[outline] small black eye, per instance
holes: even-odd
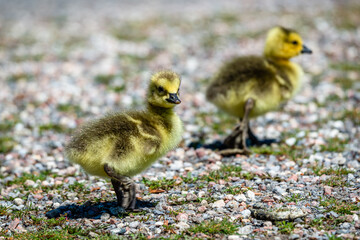
[[[294,40],[296,41],[292,41],[292,43],[293,45],[297,45],[298,43],[298,41]]]
[[[164,88],[161,86],[159,86],[158,89],[159,92],[164,92]]]

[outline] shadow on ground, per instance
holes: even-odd
[[[120,217],[125,216],[130,212],[119,206],[116,201],[110,202],[91,203],[90,200],[82,205],[73,204],[59,207],[46,213],[46,218],[56,218],[61,216],[65,216],[71,219],[86,218],[96,219],[100,219],[103,213],[108,213],[112,216]],[[134,212],[139,211],[143,208],[149,208],[154,207],[154,203],[138,200],[137,200]]]
[[[203,141],[196,141],[192,142],[187,146],[195,149],[202,148],[214,150],[222,150],[226,149],[226,148],[223,143],[223,141],[217,140],[211,143],[207,144],[203,144]],[[248,147],[257,146],[262,146],[264,145],[269,146],[274,143],[279,143],[282,141],[278,139],[267,139],[257,140],[257,142],[253,142],[251,139],[247,138],[246,140],[246,144]]]

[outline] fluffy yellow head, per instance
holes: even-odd
[[[157,106],[165,108],[172,108],[177,104],[181,103],[179,96],[179,89],[181,81],[179,76],[175,73],[171,71],[161,71],[156,73],[152,75],[151,80],[149,87],[148,94],[148,103],[154,106]]]
[[[264,53],[266,57],[274,59],[284,59],[286,60],[298,55],[301,53],[312,53],[312,51],[305,46],[299,34],[293,30],[280,27],[276,27],[269,30],[266,41],[265,46]]]

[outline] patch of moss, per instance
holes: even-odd
[[[239,17],[240,15],[236,12],[231,12],[228,11],[224,12],[220,12],[217,16],[216,14],[215,18],[219,19],[224,22],[230,24],[235,24],[240,20]]]
[[[326,103],[336,102],[340,102],[343,98],[342,99],[339,95],[335,94],[331,94],[327,96],[325,102]]]
[[[330,234],[326,234],[326,235],[328,239],[329,240],[343,240],[343,238],[335,235]],[[354,235],[353,238],[355,237]]]
[[[81,226],[73,226],[64,224],[60,225],[62,227],[60,228],[51,228],[49,227],[45,224],[44,224],[35,231],[29,231],[25,233],[14,233],[13,238],[16,239],[24,240],[33,239],[51,239],[55,240],[70,239],[78,239],[91,237],[87,234],[89,234],[90,230],[86,230]],[[114,238],[105,233],[100,234],[97,239],[114,239]]]
[[[41,134],[46,131],[51,131],[59,133],[63,133],[71,131],[66,127],[60,124],[53,123],[49,123],[49,124],[40,125],[39,128],[39,130],[40,134]]]
[[[33,80],[34,76],[30,74],[24,73],[17,73],[19,74],[14,74],[9,76],[7,79],[8,82],[11,83],[16,83],[20,81],[26,81]]]
[[[343,111],[337,114],[334,114],[334,120],[345,120],[347,119],[353,122],[354,124],[359,125],[360,125],[360,107],[357,107],[353,109],[346,109]]]
[[[335,227],[346,221],[343,217],[334,218],[330,216],[331,217],[326,217],[314,219],[309,222],[308,225],[311,227],[313,227],[319,230],[331,230]]]
[[[186,231],[190,234],[203,233],[209,235],[219,234],[226,235],[224,234],[229,235],[234,234],[237,230],[237,225],[227,219],[223,219],[222,221],[214,221],[216,220],[205,221],[200,224],[191,227]]]
[[[322,74],[319,74],[312,76],[311,81],[310,83],[312,87],[314,87],[318,86],[321,81],[322,81],[323,77],[323,76]]]
[[[336,63],[330,64],[330,67],[333,69],[343,71],[360,71],[360,64],[348,62],[342,62],[340,63]]]
[[[24,184],[26,180],[33,180],[34,182],[38,180],[43,181],[51,174],[50,170],[46,170],[48,171],[41,171],[43,172],[33,174],[29,173],[23,173],[23,175],[14,179],[13,181],[10,181],[5,184],[7,186],[14,185],[12,184],[22,185]]]
[[[327,213],[333,211],[339,214],[354,214],[351,212],[360,210],[360,206],[357,205],[357,203],[349,202],[350,201],[339,200],[335,198],[320,198],[320,206],[326,207],[325,208]]]
[[[296,194],[291,194],[291,196],[285,197],[284,198],[286,202],[293,202],[297,203],[302,200],[306,199],[305,197],[298,193]]]
[[[109,85],[113,80],[116,76],[117,75],[111,74],[100,74],[95,77],[95,82],[99,84]]]
[[[345,178],[340,176],[331,176],[331,177],[321,182],[322,184],[333,187],[344,187],[348,186],[348,184]]]
[[[8,215],[8,211],[9,207],[7,207],[0,205],[0,216],[4,216]]]
[[[79,117],[80,116],[85,116],[86,114],[81,108],[79,105],[67,104],[60,104],[57,106],[57,110],[61,112],[73,114],[75,114]]]
[[[12,121],[6,120],[1,122],[0,123],[0,132],[8,132],[12,130],[15,125],[16,125],[17,121]]]
[[[200,179],[201,180],[209,182],[212,181],[216,181],[222,179],[226,180],[227,179],[230,177],[244,177],[243,173],[241,173],[242,169],[241,166],[228,165],[224,165],[218,170],[216,170],[211,172],[207,175],[202,176]],[[255,176],[251,176],[252,179]]]
[[[131,65],[133,64],[137,65],[142,66],[146,63],[144,62],[150,61],[156,56],[155,53],[151,53],[147,55],[143,55],[125,54],[122,53],[118,55],[119,59],[121,59],[122,63],[123,61],[125,65]],[[126,72],[124,72],[125,77],[126,76]]]
[[[340,85],[341,88],[345,90],[348,90],[352,88],[355,82],[354,80],[347,78],[335,78],[334,81],[336,83],[339,85]]]
[[[84,188],[85,184],[83,183],[75,182],[74,184],[68,185],[68,189],[71,191],[76,192],[80,192],[84,191]]]
[[[155,189],[164,190],[166,191],[176,186],[176,180],[174,179],[168,179],[164,178],[160,180],[149,180],[145,178],[142,178],[142,182],[151,190],[157,190]]]
[[[61,111],[62,112],[76,112],[81,111],[81,110],[80,106],[76,105],[68,104],[60,104],[57,106],[57,110]]]
[[[282,222],[277,222],[276,225],[279,229],[279,232],[282,233],[286,234],[290,234],[294,231],[295,227],[295,223],[294,222],[280,221]]]
[[[7,136],[2,136],[4,137],[0,137],[0,153],[7,153],[11,151],[15,146],[17,144],[15,140],[11,137]]]
[[[19,62],[30,61],[37,62],[41,61],[44,57],[46,55],[42,54],[38,54],[30,55],[32,54],[28,54],[26,55],[13,55],[11,58],[11,60],[15,62]]]
[[[126,86],[124,83],[123,85],[117,86],[109,86],[107,89],[114,92],[119,93],[124,92],[126,90]]]
[[[285,156],[295,162],[307,157],[308,157],[308,154],[303,146],[299,146],[293,145],[295,146],[289,146],[283,143],[281,143],[276,147],[268,146],[256,147],[252,147],[250,148],[253,153],[259,154],[274,155],[281,156]]]
[[[348,140],[344,140],[337,138],[332,138],[330,139],[326,139],[326,143],[327,142],[325,145],[321,145],[320,147],[320,151],[323,152],[343,152],[345,149],[346,144],[348,144]]]
[[[343,29],[347,30],[352,31],[356,30],[360,24],[360,21],[358,16],[360,15],[360,5],[358,1],[349,1],[345,3],[344,2],[340,2],[336,5],[334,13],[330,16],[331,20],[338,29]]]
[[[314,227],[319,230],[325,229],[324,228],[324,224],[325,226],[324,219],[325,218],[320,218],[316,219],[311,220],[310,224],[309,222],[309,226]]]
[[[230,187],[226,187],[225,190],[226,193],[234,195],[237,195],[241,193],[245,193],[244,192],[240,186],[228,186]]]
[[[66,218],[65,217],[53,218],[49,219],[45,218],[39,218],[34,216],[30,216],[33,225],[40,225],[45,224],[49,227],[60,226],[66,222]]]
[[[209,33],[204,34],[201,39],[200,42],[201,46],[205,49],[210,50],[214,49],[218,44],[220,41],[221,37],[219,35],[212,32],[207,32]]]
[[[124,22],[119,26],[117,28],[113,28],[111,31],[112,34],[116,39],[124,41],[140,42],[145,41],[148,37],[148,27],[155,23],[153,22],[158,20],[155,19],[147,19],[149,20],[145,22],[143,21],[130,21]]]
[[[315,175],[319,176],[324,175],[334,175],[338,176],[349,175],[347,174],[352,173],[355,172],[351,170],[346,168],[341,167],[337,168],[325,168],[325,169],[321,166],[315,166],[317,167],[313,167],[312,169]]]

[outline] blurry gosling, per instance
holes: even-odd
[[[181,120],[173,110],[174,106],[181,103],[179,96],[180,78],[176,73],[169,71],[160,71],[153,75],[148,88],[147,97],[147,106],[146,110],[140,111],[129,111],[110,114],[102,118],[88,122],[79,129],[71,139],[66,148],[66,155],[69,160],[82,166],[86,172],[92,175],[110,178],[117,197],[118,205],[126,209],[134,209],[136,202],[136,188],[135,184],[130,177],[134,176],[147,168],[156,160],[178,145],[181,139],[183,128]]]
[[[207,99],[217,106],[221,110],[240,119],[240,123],[228,137],[224,141],[223,146],[226,150],[221,151],[224,155],[234,153],[250,153],[245,143],[248,136],[252,144],[256,145],[260,145],[266,141],[259,141],[252,132],[249,125],[249,118],[253,118],[278,108],[280,104],[285,102],[292,98],[301,86],[301,78],[303,74],[302,68],[297,64],[290,61],[291,58],[303,53],[312,53],[312,51],[304,45],[301,37],[296,31],[282,27],[275,27],[268,31],[263,56],[251,56],[237,57],[224,64],[218,73],[215,75],[207,89],[206,95]]]

